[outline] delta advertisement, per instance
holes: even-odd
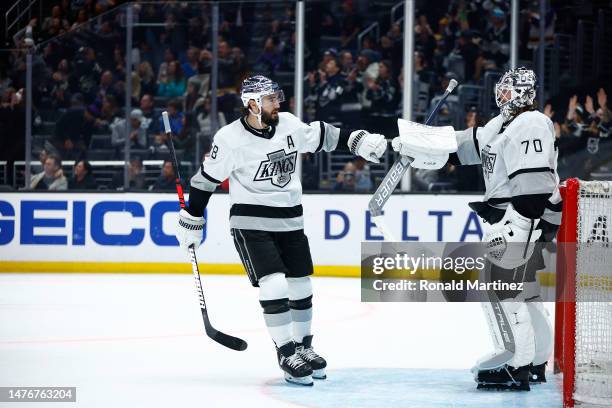
[[[167,193],[152,194],[144,193],[104,194],[98,193],[5,193],[0,196],[0,270],[7,272],[12,268],[26,271],[30,268],[44,269],[44,263],[75,264],[74,271],[91,261],[99,266],[106,264],[123,264],[128,272],[130,263],[149,264],[186,264],[187,256],[179,247],[173,232],[179,207],[175,194]],[[315,194],[303,196],[305,232],[309,239],[313,260],[317,267],[342,267],[359,268],[361,241],[379,241],[383,239],[372,220],[367,207],[371,195]],[[477,216],[468,207],[468,202],[482,199],[477,195],[406,195],[393,195],[385,207],[385,220],[396,237],[403,241],[452,242],[479,241],[483,233],[483,226]],[[200,263],[223,265],[232,270],[240,268],[240,261],[230,234],[229,221],[230,197],[226,193],[212,196],[207,209],[204,240],[197,252]]]

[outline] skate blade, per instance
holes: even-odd
[[[306,376],[302,377],[294,377],[287,373],[285,373],[285,380],[289,383],[304,386],[313,386],[313,379],[311,375]]]
[[[490,390],[494,390],[505,391],[503,390],[512,391],[530,391],[529,384],[518,384],[510,382],[505,383],[478,383],[477,389]]]
[[[321,369],[313,370],[313,374],[312,375],[313,379],[317,379],[322,380],[327,378],[324,367],[323,369]]]

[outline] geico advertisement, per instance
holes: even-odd
[[[3,193],[0,197],[0,259],[14,261],[44,261],[185,262],[185,254],[178,247],[174,232],[179,205],[174,194],[76,194]],[[305,230],[309,240],[314,262],[319,265],[360,265],[360,241],[383,240],[366,209],[370,195],[317,194],[303,196]],[[393,195],[385,207],[385,220],[397,238],[406,241],[478,241],[484,232],[479,219],[468,207],[468,203],[481,198],[473,195]],[[240,263],[229,232],[229,195],[220,193],[211,198],[206,213],[205,237],[198,253],[201,262],[216,263]]]

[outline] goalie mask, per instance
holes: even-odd
[[[281,103],[285,101],[284,93],[278,84],[270,79],[262,75],[258,75],[247,78],[243,81],[241,87],[241,99],[244,107],[248,109],[250,113],[256,116],[260,125],[262,124],[261,120],[263,107],[274,106],[275,103]],[[249,100],[254,100],[259,110],[258,114],[254,112],[249,108]]]
[[[495,84],[495,100],[505,121],[510,120],[512,116],[516,115],[521,108],[530,106],[533,104],[536,94],[536,75],[532,70],[521,67],[506,72],[499,81]]]

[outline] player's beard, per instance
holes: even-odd
[[[278,111],[274,111],[269,113],[265,111],[262,111],[261,122],[269,126],[274,126],[274,127],[278,125],[279,119]]]

